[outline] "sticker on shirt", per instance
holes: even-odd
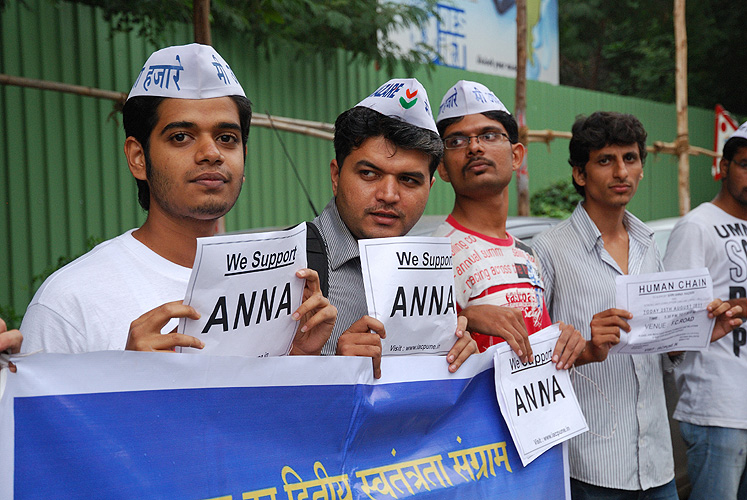
[[[452,260],[449,238],[444,237],[395,237],[359,240],[360,256],[368,310],[369,315],[384,323],[387,338],[382,340],[382,351],[384,355],[414,354],[446,354],[454,344],[457,321],[453,286],[454,282]]]
[[[702,350],[708,347],[715,320],[708,317],[707,306],[713,299],[713,290],[711,277],[707,268],[634,275],[620,275],[616,277],[616,307],[631,312],[634,318],[628,320],[631,332],[620,331],[620,342],[609,350],[612,354],[649,354],[675,351]]]
[[[529,337],[534,355],[526,364],[522,362],[507,343],[499,344],[494,353],[495,378],[496,392],[500,408],[524,467],[552,447],[588,430],[588,426],[577,399],[567,370],[558,370],[552,360],[552,354],[560,334],[558,324],[552,325]]]
[[[302,302],[304,281],[294,274],[306,266],[306,224],[301,224],[289,230],[264,233],[224,235],[198,239],[195,260],[184,303],[193,306],[201,315],[199,320],[180,319],[178,332],[197,337],[205,343],[204,349],[183,348],[181,352],[262,357],[284,355],[289,351],[299,323],[291,317]]]

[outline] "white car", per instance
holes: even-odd
[[[558,219],[546,217],[520,216],[508,216],[506,227],[508,232],[529,244],[536,235],[560,222],[563,219]],[[662,257],[665,253],[667,242],[672,230],[681,217],[670,217],[645,222],[654,232],[655,242]],[[424,215],[409,232],[409,236],[427,236],[432,234],[435,230],[445,219],[446,215]]]
[[[654,231],[654,239],[659,250],[661,256],[663,259],[669,237],[675,225],[679,221],[680,217],[672,217],[659,219],[646,222],[646,225]]]

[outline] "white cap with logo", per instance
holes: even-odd
[[[744,122],[730,137],[729,139],[737,137],[747,139],[747,122]]]
[[[487,111],[503,111],[510,114],[510,113],[500,100],[485,86],[479,83],[465,80],[460,80],[446,92],[441,102],[436,123],[446,119],[465,116],[471,114],[481,113]]]
[[[356,105],[366,107],[387,116],[398,118],[405,122],[438,133],[432,114],[426,91],[417,79],[392,79],[381,86],[374,92]]]
[[[194,44],[168,47],[154,52],[145,63],[129,94],[128,99],[137,96],[152,96],[189,99],[204,99],[234,95],[246,96],[244,90],[228,64],[211,46]]]

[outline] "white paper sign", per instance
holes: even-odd
[[[558,370],[552,360],[552,355],[560,333],[558,325],[552,325],[528,337],[535,355],[526,364],[522,362],[507,343],[498,344],[494,355],[496,391],[500,408],[524,467],[548,449],[588,430],[588,425],[581,410],[571,383],[568,370]]]
[[[634,315],[628,322],[631,328],[630,332],[621,331],[620,342],[610,349],[610,353],[623,354],[647,354],[686,350],[702,350],[708,347],[715,319],[709,319],[706,307],[713,299],[712,281],[707,268],[694,269],[637,275],[623,275],[615,277],[617,290],[616,307],[627,310]]]
[[[302,302],[304,280],[295,276],[296,271],[306,267],[306,228],[305,223],[289,230],[264,233],[224,235],[198,239],[196,256],[184,303],[192,306],[202,315],[199,320],[180,319],[178,331],[201,339],[205,344],[203,350],[184,348],[182,352],[199,352],[208,354],[256,356],[263,357],[288,354],[299,323],[292,319],[292,315]]]
[[[382,340],[383,355],[414,354],[422,353],[435,354],[448,353],[456,340],[455,333],[457,321],[453,287],[454,282],[450,240],[446,237],[405,237],[398,237],[359,240],[361,263],[369,315],[381,321],[385,325],[386,339]]]

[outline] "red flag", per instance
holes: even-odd
[[[726,110],[721,105],[717,104],[715,108],[715,132],[714,149],[717,153],[722,154],[724,144],[729,138],[738,128],[738,124]],[[714,158],[712,168],[712,174],[715,181],[721,179],[719,164],[720,158]]]

